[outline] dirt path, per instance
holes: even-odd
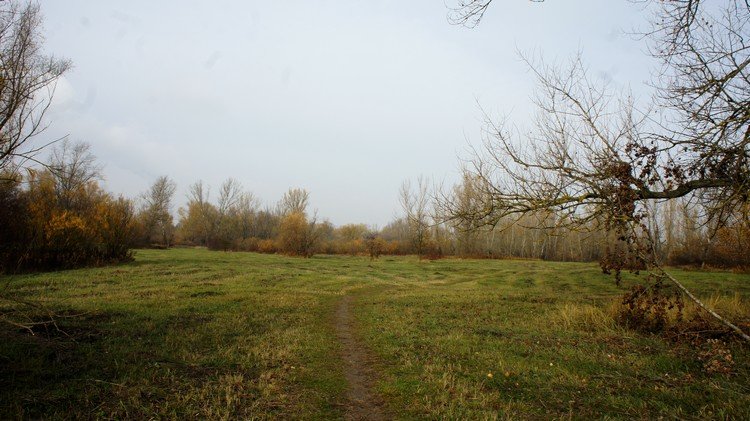
[[[344,363],[344,372],[348,385],[347,391],[346,420],[384,420],[388,419],[385,413],[382,400],[373,389],[375,378],[375,373],[372,367],[373,360],[370,354],[355,334],[353,311],[353,297],[348,295],[342,298],[336,310],[335,317],[335,326],[337,337],[341,345],[341,356]]]

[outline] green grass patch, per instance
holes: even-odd
[[[336,303],[345,294],[357,294],[355,312],[363,342],[377,357],[378,387],[391,413],[400,418],[470,419],[574,417],[647,418],[743,418],[750,412],[748,348],[738,343],[729,344],[735,363],[732,374],[708,374],[692,346],[626,330],[611,322],[610,307],[626,286],[618,287],[593,264],[449,259],[430,262],[408,257],[385,258],[372,262],[365,258],[323,256],[307,259],[247,253],[227,253],[193,249],[137,250],[134,263],[119,266],[4,277],[13,296],[42,303],[59,314],[59,329],[37,329],[35,336],[7,324],[0,327],[0,418],[229,418],[341,419],[346,387],[332,320]],[[699,295],[729,306],[739,318],[750,295],[750,276],[721,272],[675,271]],[[636,280],[629,274],[624,285]]]

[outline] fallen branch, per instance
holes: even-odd
[[[750,336],[744,332],[738,327],[708,307],[694,295],[680,282],[669,273],[665,271],[662,267],[657,265],[656,268],[695,303],[701,308],[707,312],[722,324],[733,331],[748,343],[750,343]]]

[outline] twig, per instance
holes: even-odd
[[[126,388],[127,386],[123,384],[106,381],[97,379],[89,378],[86,378],[82,379],[76,379],[78,380],[82,380],[99,383],[105,384]]]

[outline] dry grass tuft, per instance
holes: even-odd
[[[560,307],[553,322],[554,326],[567,330],[579,330],[591,332],[604,332],[616,330],[624,319],[623,315],[630,309],[619,298],[614,300],[607,306],[602,307],[588,304],[568,303]],[[691,301],[687,301],[681,309],[677,307],[667,309],[663,315],[664,319],[663,332],[670,336],[704,336],[708,338],[729,336],[728,330],[716,321],[705,311]],[[750,329],[750,303],[738,294],[730,295],[714,295],[703,300],[704,304],[729,320],[746,330]]]
[[[652,333],[659,333],[676,340],[704,340],[714,338],[732,338],[732,332],[715,319],[707,312],[692,301],[683,298],[683,305],[659,308],[659,321],[658,328],[649,330]],[[701,300],[705,305],[744,330],[750,329],[750,304],[738,294],[730,295],[714,295]],[[609,315],[619,324],[639,330],[640,325],[632,325],[632,309],[622,301],[618,300],[613,302],[609,309]]]
[[[567,330],[581,330],[594,332],[597,331],[610,331],[616,328],[615,320],[610,312],[599,307],[587,304],[578,304],[568,303],[561,307],[555,324]]]

